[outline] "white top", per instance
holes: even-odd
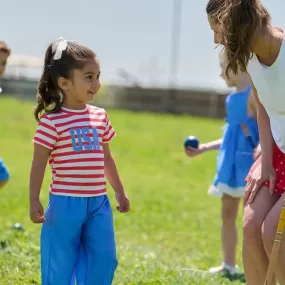
[[[285,32],[284,35],[284,39],[278,56],[275,62],[270,67],[261,64],[255,55],[250,61],[248,65],[247,70],[257,91],[260,102],[262,103],[270,119],[271,131],[276,144],[283,153],[285,153]]]

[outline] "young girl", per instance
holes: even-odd
[[[221,55],[220,60],[222,73],[221,75],[229,87],[235,87],[236,91],[232,93],[227,97],[226,102],[227,123],[224,129],[223,138],[219,140],[200,145],[198,149],[190,148],[185,151],[190,156],[197,155],[213,149],[220,149],[217,160],[217,173],[213,184],[209,190],[209,194],[217,197],[222,198],[222,231],[221,235],[224,260],[221,266],[210,268],[209,272],[216,273],[226,273],[230,275],[237,273],[236,258],[237,235],[236,222],[240,198],[244,196],[245,178],[254,161],[254,152],[258,144],[259,138],[257,124],[255,117],[256,113],[250,86],[246,73],[240,73],[236,75],[229,73],[229,78],[225,74],[227,63],[224,55]]]
[[[34,114],[36,119],[39,123],[33,140],[34,144],[34,152],[30,177],[30,218],[35,223],[43,223],[41,235],[41,261],[42,285],[70,285],[74,271],[80,257],[80,252],[84,252],[86,256],[85,268],[78,270],[78,274],[84,274],[84,278],[78,275],[78,280],[84,280],[79,285],[111,285],[117,264],[112,212],[106,192],[106,184],[105,175],[115,192],[119,205],[117,209],[122,213],[129,212],[130,204],[118,174],[114,160],[110,150],[109,144],[115,136],[115,132],[104,109],[86,104],[93,99],[100,87],[100,66],[97,56],[93,51],[77,42],[71,42],[60,38],[50,45],[46,52],[43,72],[38,86],[37,105]],[[52,173],[52,179],[48,206],[45,213],[39,197],[47,161],[49,161]],[[40,116],[41,111],[45,113]]]
[[[248,176],[245,196],[246,204],[244,209],[243,236],[243,263],[248,285],[263,284],[265,279],[276,230],[285,190],[284,176],[285,170],[285,35],[283,30],[272,26],[269,13],[259,0],[235,0],[231,1],[221,0],[210,0],[206,9],[210,26],[214,32],[214,42],[224,45],[228,63],[227,71],[231,70],[236,74],[238,67],[248,71],[257,103],[258,122],[262,155],[256,162]],[[284,241],[281,245],[280,253],[275,272],[280,284],[285,284],[285,244]]]
[[[7,64],[7,60],[10,55],[11,51],[7,44],[3,41],[0,41],[0,76],[2,76],[4,74],[6,65]],[[9,179],[9,175],[10,176],[7,168],[2,160],[0,158],[0,189],[5,185],[6,185]]]

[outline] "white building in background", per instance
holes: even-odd
[[[5,77],[22,78],[38,79],[40,76],[43,66],[44,62],[44,58],[32,56],[18,55],[11,55],[8,60]]]

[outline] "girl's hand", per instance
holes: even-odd
[[[198,148],[189,147],[185,148],[185,152],[187,156],[192,157],[199,155],[203,153],[208,150],[206,146],[204,144],[200,144]]]
[[[244,199],[246,204],[247,200],[251,204],[254,200],[257,193],[263,184],[264,182],[269,181],[269,191],[270,195],[273,195],[275,189],[276,179],[276,172],[272,164],[273,163],[260,162],[260,163],[254,171],[250,174],[245,190],[245,195]]]
[[[33,223],[43,223],[45,221],[44,214],[44,210],[42,205],[40,201],[38,200],[31,200],[30,203],[30,218]]]
[[[116,192],[116,194],[115,195],[119,205],[117,206],[117,210],[122,213],[125,213],[129,211],[130,209],[130,202],[128,198],[124,192]]]

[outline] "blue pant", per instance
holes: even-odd
[[[51,195],[45,215],[46,221],[43,223],[41,235],[41,257],[42,285],[74,285],[75,273],[76,275],[77,285],[111,285],[117,265],[115,240],[114,236],[113,219],[111,207],[107,195],[89,198]]]
[[[9,178],[9,173],[7,168],[2,160],[0,158],[0,182],[3,181],[8,180]]]

